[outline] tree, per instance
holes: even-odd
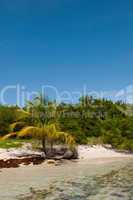
[[[64,143],[68,145],[69,145],[70,148],[73,148],[75,146],[75,142],[74,137],[73,137],[69,134],[61,131],[57,129],[55,124],[51,124],[45,125],[45,124],[42,126],[32,126],[26,127],[19,132],[18,135],[20,137],[24,137],[31,136],[36,139],[41,140],[44,153],[47,155],[47,148],[46,146],[49,142],[51,147],[51,151],[52,153],[54,143],[56,142],[60,143]]]
[[[53,151],[53,147],[54,143],[58,142],[59,143],[63,143],[67,144],[71,147],[72,147],[76,144],[75,143],[74,137],[69,134],[65,132],[61,132],[57,125],[56,118],[56,104],[52,102],[48,101],[49,100],[41,95],[37,95],[31,102],[28,102],[28,109],[31,116],[33,120],[32,126],[27,126],[20,131],[18,132],[18,136],[21,137],[25,137],[30,136],[38,139],[41,140],[42,146],[45,153],[46,155],[47,151],[46,145],[49,144],[50,144],[51,152]]]

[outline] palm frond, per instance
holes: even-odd
[[[16,116],[18,121],[30,116],[30,113],[22,109],[17,109]]]
[[[0,139],[2,140],[7,140],[8,139],[17,137],[17,134],[18,133],[15,132],[7,134]]]
[[[18,133],[18,137],[39,137],[40,135],[41,129],[37,127],[31,126],[27,126],[29,127],[24,128],[20,131]]]
[[[57,140],[61,141],[61,142],[65,143],[71,147],[74,147],[76,144],[74,137],[68,133],[64,132],[57,132]]]

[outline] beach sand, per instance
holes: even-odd
[[[133,156],[129,154],[118,153],[113,150],[105,148],[101,146],[97,146],[91,147],[82,145],[78,147],[79,155],[79,159],[72,161],[64,160],[60,165],[48,164],[47,161],[39,165],[20,166],[19,168],[1,169],[0,172],[0,200],[15,200],[17,195],[25,194],[29,192],[29,188],[42,189],[61,180],[67,180],[76,179],[79,177],[90,176],[96,174],[103,174],[111,170],[117,169],[122,167],[132,160]],[[0,153],[0,159],[4,158],[5,159],[7,155],[9,159],[11,155],[11,151],[1,150]],[[13,156],[20,154],[20,150],[19,149],[14,152]],[[21,149],[21,153],[25,153]]]
[[[125,158],[132,157],[133,159],[133,154],[118,152],[110,148],[105,148],[104,146],[100,145],[95,145],[91,146],[85,145],[79,145],[78,149],[79,155],[79,159],[89,159],[104,158],[120,158],[118,157]]]

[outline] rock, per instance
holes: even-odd
[[[73,155],[73,152],[69,150],[67,150],[63,156],[64,159],[72,159]]]
[[[78,157],[78,153],[76,149],[72,150],[67,150],[63,156],[63,159],[77,159]]]
[[[78,157],[78,152],[76,148],[71,150],[69,147],[66,147],[58,146],[54,148],[53,149],[51,153],[51,149],[47,148],[46,160],[47,159],[52,160],[56,160],[69,159],[67,160],[72,159],[77,159]]]
[[[55,150],[57,155],[60,156],[64,155],[65,153],[68,149],[67,147],[57,147]]]
[[[47,160],[47,164],[55,164],[56,166],[56,161],[54,160]]]

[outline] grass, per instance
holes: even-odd
[[[11,148],[17,148],[21,147],[24,143],[31,143],[31,139],[9,139],[5,140],[0,140],[0,148],[8,149]]]

